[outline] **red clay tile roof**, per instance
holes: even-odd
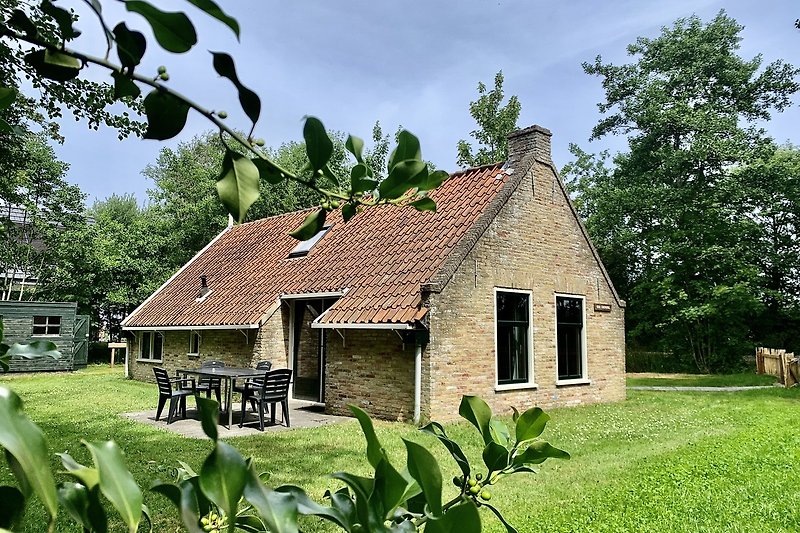
[[[418,212],[413,207],[381,206],[367,209],[345,224],[339,211],[329,213],[328,222],[334,225],[305,257],[287,259],[288,254],[298,243],[287,234],[301,223],[308,210],[268,218],[236,226],[226,231],[123,322],[126,327],[188,326],[241,326],[257,324],[283,294],[347,291],[319,321],[328,324],[412,323],[423,318],[427,311],[422,305],[421,285],[429,282],[459,241],[474,224],[509,178],[498,164],[456,173],[430,196],[437,202],[437,212]],[[203,302],[195,302],[200,286],[199,275],[207,275],[209,289],[213,291]]]

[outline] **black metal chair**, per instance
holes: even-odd
[[[198,393],[205,393],[207,398],[211,398],[211,392],[213,391],[219,404],[221,405],[221,378],[203,378],[201,377],[197,385],[197,389]],[[218,360],[207,360],[200,364],[200,368],[218,368],[225,367],[225,362]]]
[[[271,370],[272,362],[267,360],[257,362],[255,369],[258,370],[267,371]],[[244,394],[246,382],[238,386],[234,380],[233,392],[235,393]],[[256,411],[255,401],[251,401],[251,405],[254,412]]]
[[[159,396],[156,420],[159,420],[167,399],[170,401],[167,419],[167,424],[171,424],[178,408],[180,406],[182,418],[186,418],[186,396],[197,396],[194,378],[171,378],[166,370],[160,367],[153,368],[159,391]],[[186,388],[185,384],[189,384],[189,388]]]
[[[276,406],[280,402],[282,411],[282,421],[286,422],[286,427],[290,427],[288,403],[288,394],[292,373],[292,369],[279,369],[266,372],[263,378],[253,378],[245,383],[242,399],[242,409],[239,427],[243,426],[246,413],[246,405],[248,401],[258,403],[259,425],[259,430],[264,431],[264,412],[265,404],[271,404],[271,423],[275,425]]]

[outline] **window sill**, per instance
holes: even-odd
[[[60,332],[55,334],[31,334],[31,337],[42,338],[56,338],[61,336]]]
[[[141,363],[163,363],[163,359],[156,360],[154,359],[146,359],[138,358],[137,357],[136,362]]]
[[[198,353],[187,353],[187,357],[191,359],[196,359],[200,357],[200,354]]]
[[[511,384],[495,385],[495,392],[500,392],[522,390],[527,390],[536,389],[540,386],[535,383],[514,383],[516,384]]]
[[[587,378],[577,378],[579,379],[557,380],[556,382],[556,386],[563,386],[584,385],[590,385],[593,383]]]

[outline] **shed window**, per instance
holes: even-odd
[[[200,341],[200,334],[197,332],[190,332],[189,347],[189,355],[199,355]]]
[[[61,321],[61,316],[33,316],[33,328],[32,335],[60,335]]]
[[[556,296],[558,375],[559,380],[571,380],[585,378],[585,341],[583,297]]]
[[[140,359],[158,361],[162,361],[163,351],[163,344],[164,340],[163,335],[159,332],[150,332],[146,331],[141,333],[140,354]]]
[[[293,250],[289,254],[289,258],[301,257],[307,255],[313,246],[322,239],[331,227],[331,225],[327,225],[313,236],[310,238],[297,244]]]
[[[530,293],[526,292],[496,291],[496,337],[497,385],[525,384],[530,382],[532,376],[531,367],[530,322]]]

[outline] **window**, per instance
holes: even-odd
[[[525,384],[530,383],[532,377],[530,325],[530,293],[496,290],[496,346],[497,368],[497,385]]]
[[[318,242],[319,242],[331,227],[331,225],[327,225],[313,236],[307,240],[303,241],[296,245],[294,249],[289,254],[288,258],[301,257],[307,255],[312,247]]]
[[[200,334],[197,332],[190,332],[189,347],[189,355],[199,355],[200,341]]]
[[[33,316],[33,335],[60,335],[61,320],[61,316]]]
[[[141,336],[140,351],[140,359],[146,360],[161,361],[163,354],[163,344],[164,340],[163,335],[159,332],[142,332]]]
[[[558,381],[585,379],[586,373],[584,326],[584,301],[583,297],[556,296],[556,326],[558,361]]]

